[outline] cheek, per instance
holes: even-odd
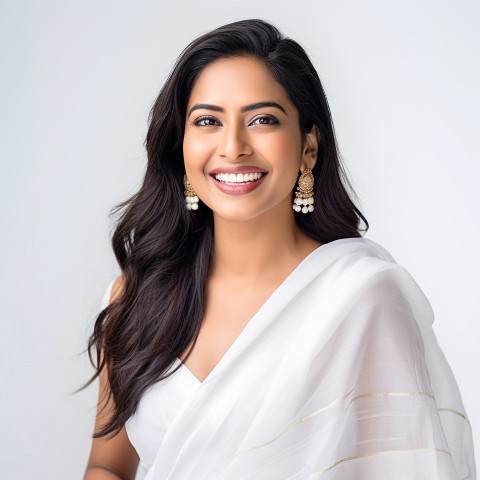
[[[197,168],[202,165],[207,155],[207,147],[205,142],[198,139],[193,136],[186,135],[184,136],[183,147],[183,153],[186,169],[192,169]]]
[[[278,153],[283,152],[283,156],[287,156],[292,160],[296,160],[298,156],[297,147],[295,143],[290,139],[287,139],[283,138],[282,141],[276,143],[276,149]]]
[[[278,171],[281,172],[288,177],[296,177],[300,168],[300,161],[299,146],[292,140],[291,136],[278,136],[275,140],[268,145],[268,154],[269,156],[277,167]]]

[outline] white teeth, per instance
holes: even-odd
[[[257,180],[261,178],[264,174],[263,172],[257,172],[253,173],[244,173],[236,174],[220,173],[214,175],[215,179],[222,182],[230,184],[243,184],[252,182]]]

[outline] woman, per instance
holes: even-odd
[[[179,479],[268,479],[475,478],[471,430],[455,380],[434,338],[431,307],[418,285],[382,246],[360,236],[359,223],[369,224],[348,195],[351,190],[339,162],[332,120],[320,79],[302,47],[263,20],[245,20],[225,25],[194,40],[182,53],[152,108],[146,142],[148,165],[140,191],[116,208],[125,208],[111,241],[123,274],[108,286],[88,347],[100,384],[95,432],[85,479],[134,479],[138,464],[148,480]]]

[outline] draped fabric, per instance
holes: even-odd
[[[148,464],[147,480],[298,480],[303,479],[336,480],[475,479],[475,471],[471,428],[455,379],[432,330],[433,311],[423,292],[410,275],[382,246],[366,238],[346,238],[322,245],[306,257],[259,309],[211,373],[192,390],[155,440],[155,454]],[[161,382],[145,394],[167,402],[168,389],[162,390]],[[151,420],[162,416],[161,402],[148,410]],[[137,422],[128,435],[142,436],[142,423]],[[166,381],[174,382],[177,375],[180,370]],[[143,426],[149,423],[148,417],[143,415]]]

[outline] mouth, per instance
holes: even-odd
[[[221,183],[228,185],[247,185],[256,182],[266,175],[266,172],[249,172],[244,173],[218,173],[212,175],[215,180]]]
[[[235,167],[231,166],[231,167],[216,168],[208,173],[213,180],[215,185],[224,193],[235,195],[239,195],[249,193],[256,189],[261,184],[268,173],[268,171],[255,166],[239,166]]]

